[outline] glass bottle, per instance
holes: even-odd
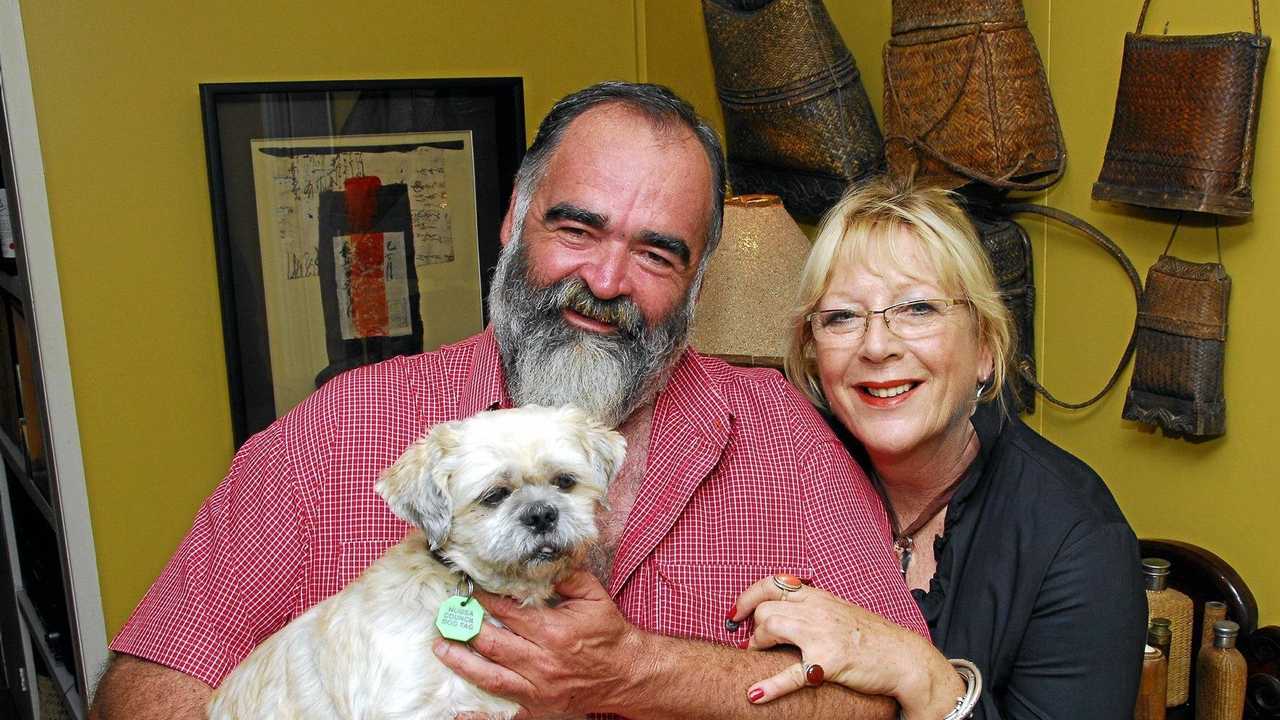
[[[1166,560],[1159,558],[1144,558],[1142,562],[1149,612],[1148,620],[1154,617],[1164,617],[1170,619],[1171,643],[1168,655],[1169,671],[1166,706],[1173,707],[1185,703],[1188,699],[1191,668],[1191,636],[1193,629],[1193,603],[1188,596],[1167,586],[1171,564]]]
[[[1170,619],[1161,617],[1156,617],[1151,619],[1148,630],[1147,644],[1160,651],[1165,660],[1166,674],[1168,670],[1167,665],[1171,643]]]
[[[1197,662],[1197,690],[1195,720],[1240,720],[1243,714],[1247,674],[1246,661],[1235,645],[1239,630],[1238,623],[1221,619],[1213,625],[1214,638],[1212,644],[1201,649]]]
[[[1147,644],[1144,655],[1140,687],[1133,720],[1165,720],[1167,690],[1167,660],[1164,654],[1157,648]]]
[[[1214,633],[1213,628],[1214,624],[1218,621],[1226,619],[1226,604],[1219,601],[1206,601],[1203,608],[1201,639],[1199,649],[1211,646],[1213,642]]]

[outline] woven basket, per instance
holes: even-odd
[[[1056,182],[1065,169],[1066,151],[1038,49],[1028,29],[1020,0],[893,0],[893,35],[884,50],[886,156],[891,173],[900,178],[914,177],[953,188],[976,181],[998,188],[1028,190],[1042,189]]]
[[[1126,419],[1160,426],[1168,432],[1194,437],[1211,437],[1223,434],[1226,428],[1223,370],[1227,312],[1231,280],[1220,263],[1193,263],[1163,254],[1149,271],[1138,318],[1136,362],[1122,416]]]
[[[1258,1],[1253,0],[1255,32],[1192,36],[1143,35],[1142,30],[1149,0],[1144,1],[1136,32],[1126,35],[1122,69],[1112,129],[1102,169],[1092,193],[1093,199],[1118,201],[1148,207],[1191,210],[1238,216],[1250,215],[1253,206],[1251,182],[1263,75],[1271,39],[1261,34]]]
[[[883,168],[883,141],[857,67],[821,0],[737,0],[703,0],[703,11],[709,39],[717,89],[724,116],[729,176],[735,194],[758,193],[779,195],[792,215],[814,220],[838,200],[848,184]]]
[[[1014,366],[1024,368],[1034,376],[1036,370],[1034,348],[1035,291],[1032,248],[1026,231],[1014,220],[989,207],[971,202],[966,208],[991,265],[1003,300],[1010,313],[1015,331]],[[1011,373],[1008,379],[1008,386],[1017,412],[1034,412],[1035,388],[1018,373]]]

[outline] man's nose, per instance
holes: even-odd
[[[599,299],[607,300],[632,294],[628,275],[631,263],[630,253],[625,242],[604,241],[598,245],[597,250],[582,269],[580,275],[593,294]]]

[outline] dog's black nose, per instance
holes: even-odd
[[[527,508],[521,517],[521,521],[533,531],[538,534],[544,534],[554,529],[558,518],[558,510],[553,506],[547,503],[536,503]]]

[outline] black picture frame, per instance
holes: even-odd
[[[341,370],[394,355],[433,349],[439,343],[423,335],[423,325],[460,324],[445,303],[427,306],[431,273],[448,272],[469,289],[447,294],[470,309],[467,321],[477,331],[488,321],[487,292],[500,249],[499,231],[525,145],[522,78],[516,77],[225,83],[200,84],[200,89],[234,440],[237,447],[286,411],[301,390],[297,379],[307,366],[281,347],[285,334],[303,336],[314,360],[321,316],[329,364],[316,374],[316,386]],[[353,255],[353,237],[372,241],[386,275],[383,302],[371,304],[382,325],[353,326],[358,298],[356,272],[341,274]],[[314,290],[307,290],[307,317],[292,323],[289,308],[274,300],[302,282],[320,287],[320,308],[311,308]],[[369,158],[404,171],[405,177],[370,189],[362,202],[358,182],[347,175],[379,176],[364,169]],[[373,219],[356,227],[351,207],[370,207]],[[286,365],[292,374],[287,394],[278,377]],[[298,208],[271,204],[286,195]],[[421,244],[444,241],[447,253]],[[272,338],[268,316],[276,318],[277,337]],[[409,299],[393,302],[393,286]],[[425,184],[414,178],[445,178]],[[284,223],[282,216],[307,220]]]

